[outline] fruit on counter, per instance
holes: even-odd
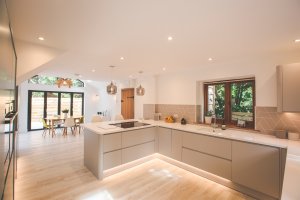
[[[165,118],[165,122],[170,123],[174,123],[175,121],[174,117],[172,116],[168,116]]]

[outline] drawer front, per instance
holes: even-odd
[[[151,128],[144,128],[136,130],[125,132],[122,133],[122,148],[124,148],[140,144],[152,141],[156,140],[155,139],[155,127]]]
[[[139,159],[152,154],[154,153],[154,142],[148,142],[150,143],[146,143],[139,145],[123,149],[122,150],[122,162],[123,164],[129,162]]]
[[[122,151],[120,150],[116,150],[118,151],[114,151],[107,153],[105,153],[103,157],[103,170],[105,170],[118,166],[122,164]]]
[[[231,160],[231,141],[229,140],[213,137],[196,134],[185,132],[184,132],[182,138],[183,136],[183,147],[185,147],[189,149],[191,149],[204,153],[223,158]]]
[[[115,134],[104,135],[103,147],[103,151],[106,152],[112,151],[115,150],[121,149],[121,133],[113,133]]]
[[[211,173],[220,176],[229,180],[231,180],[231,161],[216,157],[205,154],[195,151],[183,148],[182,153],[182,162]]]

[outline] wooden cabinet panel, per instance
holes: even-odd
[[[277,91],[278,99],[278,111],[283,112],[300,112],[300,93],[299,89],[300,81],[299,76],[300,78],[300,63],[293,63],[295,64],[291,64],[277,67],[277,87],[278,93]]]
[[[122,145],[121,144],[121,133],[116,133],[112,134],[104,135],[103,147],[103,151],[106,152],[112,151],[115,150],[121,149]]]
[[[140,144],[152,141],[156,140],[155,139],[155,132],[156,128],[154,127],[150,128],[145,128],[131,131],[125,132],[122,133],[122,148],[124,148]]]
[[[158,152],[163,155],[170,157],[171,157],[171,152],[172,144],[171,146],[172,140],[172,129],[165,128],[161,128],[161,127],[157,129],[158,133]]]
[[[103,170],[105,170],[118,166],[122,164],[122,151],[120,150],[116,150],[118,151],[114,151],[107,153],[105,153],[103,157]]]
[[[171,156],[172,158],[177,160],[179,161],[183,160],[181,159],[182,153],[182,133],[183,133],[182,131],[172,130],[172,149]]]
[[[195,151],[189,149],[183,148],[182,151],[182,161],[185,163],[193,166],[206,171],[222,177],[231,180],[231,161],[224,159],[205,154]]]
[[[227,159],[231,160],[231,141],[229,140],[213,137],[196,134],[193,133],[183,132],[183,147],[186,147],[190,149],[196,150],[200,152],[208,154]]]
[[[150,143],[146,143],[142,144],[127,148],[123,149],[122,150],[122,162],[123,164],[129,162],[139,159],[152,154],[154,153],[154,142],[148,142]]]
[[[278,198],[280,193],[280,159],[280,153],[279,148],[247,143],[243,142],[233,141],[232,144],[232,180],[237,183],[258,191],[267,194],[276,198]]]

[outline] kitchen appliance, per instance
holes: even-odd
[[[161,113],[154,113],[154,119],[155,121],[159,121],[161,117]]]
[[[122,128],[129,128],[138,127],[150,125],[150,124],[140,122],[136,121],[129,121],[125,122],[117,123],[113,124],[109,124],[111,125]]]
[[[187,124],[187,120],[184,118],[181,119],[181,124],[184,125],[186,125]]]
[[[274,134],[277,138],[283,139],[287,139],[288,137],[288,131],[284,130],[276,130],[275,129]]]

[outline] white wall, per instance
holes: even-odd
[[[179,72],[173,72],[167,71],[157,77],[157,89],[156,93],[157,97],[157,103],[162,104],[201,104],[200,99],[197,95],[199,95],[197,84],[198,81],[220,80],[250,76],[255,76],[256,80],[256,106],[277,106],[276,71],[276,66],[279,64],[285,64],[299,61],[300,57],[292,53],[290,55],[284,56],[253,58],[243,59],[225,63],[221,63],[217,61],[211,63],[201,67],[201,68]]]
[[[52,91],[79,92],[83,92],[84,94],[84,111],[85,119],[88,123],[91,119],[92,115],[96,114],[100,109],[100,98],[96,95],[98,95],[98,90],[93,87],[87,83],[86,83],[84,88],[69,88],[63,87],[59,88],[56,86],[40,85],[34,84],[30,84],[26,81],[19,85],[19,113],[18,117],[19,123],[19,131],[22,132],[26,132],[27,130],[27,126],[28,120],[27,122],[28,112],[28,90],[33,90]]]

